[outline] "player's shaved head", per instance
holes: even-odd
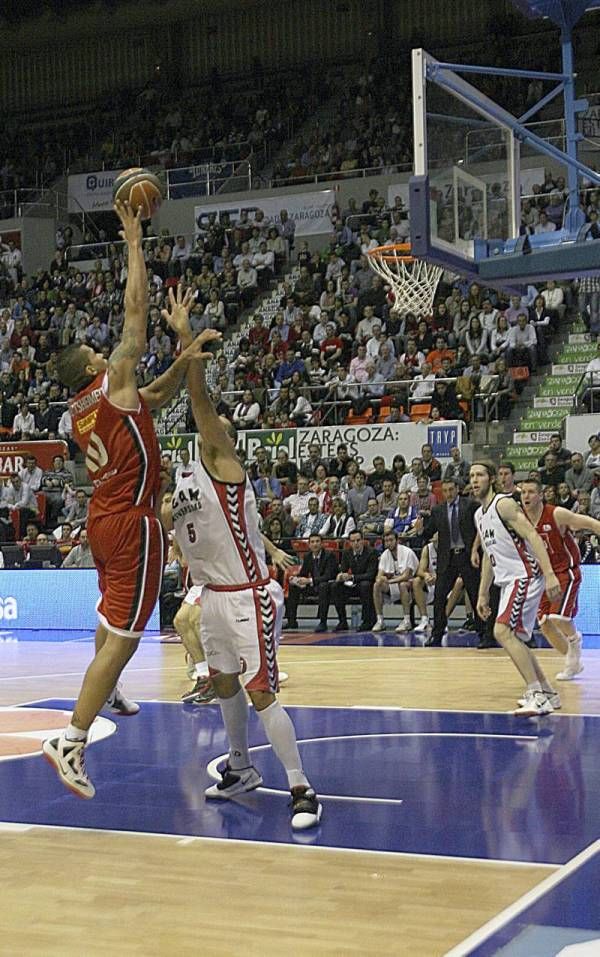
[[[74,391],[78,391],[94,379],[94,371],[90,371],[95,355],[91,347],[78,343],[74,343],[67,346],[59,355],[57,359],[57,371],[60,381]]]

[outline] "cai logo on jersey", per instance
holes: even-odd
[[[93,430],[89,436],[85,462],[87,470],[93,474],[106,466],[108,462],[108,456],[106,448],[104,444]]]

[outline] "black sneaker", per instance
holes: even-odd
[[[345,632],[349,630],[349,626],[347,621],[341,621],[334,627],[333,631],[336,632]]]
[[[291,793],[292,799],[291,803],[292,813],[291,822],[293,830],[302,830],[317,826],[319,824],[322,814],[322,807],[315,792],[312,788],[304,786],[291,788]]]
[[[196,677],[195,685],[181,697],[184,704],[189,704],[198,705],[211,702],[215,700],[216,696],[211,680],[209,676]]]
[[[299,625],[297,621],[292,621],[288,620],[283,626],[283,630],[287,630],[298,629]]]
[[[476,631],[477,627],[473,615],[468,615],[463,625],[463,630],[468,631]]]

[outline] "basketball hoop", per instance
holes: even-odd
[[[444,268],[415,258],[411,254],[411,247],[409,243],[380,246],[367,252],[370,266],[392,289],[394,296],[394,303],[390,310],[394,313],[412,313],[418,316],[431,315],[435,293]]]

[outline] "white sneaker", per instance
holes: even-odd
[[[526,691],[522,705],[512,712],[515,716],[532,717],[547,715],[552,714],[554,710],[550,702],[548,694],[542,691]]]
[[[405,617],[401,623],[396,627],[395,631],[398,633],[405,633],[411,631],[412,627],[411,622],[409,617]]]
[[[291,822],[293,830],[304,830],[318,825],[322,815],[322,807],[314,790],[309,787],[296,787],[291,790],[292,800],[291,804],[292,808],[292,815]]]
[[[227,763],[221,772],[221,780],[204,790],[206,798],[211,799],[227,800],[239,794],[248,792],[257,788],[263,783],[263,779],[257,770],[252,766],[242,769],[233,770]]]
[[[127,698],[122,691],[120,683],[117,683],[114,690],[107,700],[106,705],[112,713],[123,716],[132,716],[138,713],[140,709],[139,704]]]
[[[374,626],[372,627],[371,632],[380,632],[384,631],[386,627],[384,619],[378,619]]]
[[[289,675],[285,671],[279,670],[278,675],[279,685],[281,685],[288,681]]]
[[[550,692],[544,692],[547,696],[549,702],[554,710],[559,710],[562,706],[560,695],[556,692],[552,691]],[[527,702],[526,696],[521,697],[523,698],[518,699],[519,706],[524,706]]]
[[[81,798],[90,799],[95,796],[95,789],[86,772],[84,752],[86,743],[82,741],[70,741],[62,735],[58,738],[48,739],[43,742],[42,749],[45,758],[56,770],[60,780],[72,793]]]
[[[417,633],[421,633],[427,631],[429,627],[429,620],[427,616],[421,617],[419,624],[413,629]]]
[[[561,672],[556,675],[557,680],[572,680],[583,671],[583,665],[581,659],[582,637],[581,632],[576,632],[576,636],[574,640],[569,643],[568,649],[565,661],[565,667]]]

